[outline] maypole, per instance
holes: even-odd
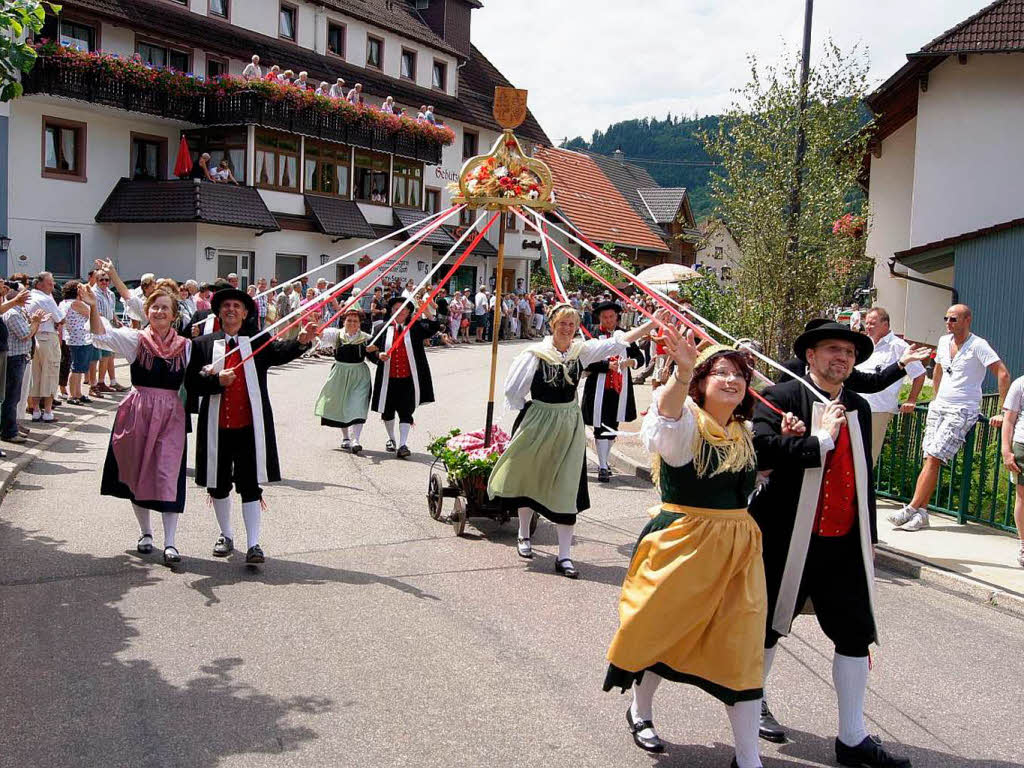
[[[457,185],[452,185],[452,204],[463,204],[472,209],[482,208],[501,212],[495,285],[489,389],[485,426],[484,447],[490,447],[492,441],[499,330],[500,326],[506,226],[506,215],[512,208],[520,206],[540,211],[552,209],[552,175],[544,163],[526,156],[513,132],[527,117],[527,91],[505,87],[496,87],[493,114],[503,131],[489,153],[471,158],[463,165]]]

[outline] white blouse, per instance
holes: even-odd
[[[679,419],[670,419],[660,413],[660,392],[655,394],[641,428],[641,440],[648,452],[660,455],[663,461],[672,466],[681,467],[693,460],[693,440],[696,427],[696,417],[693,410],[694,404],[691,398],[687,397]]]
[[[105,333],[101,334],[94,334],[92,338],[93,345],[101,349],[113,352],[117,355],[124,357],[131,364],[136,360],[141,330],[124,327],[116,328],[110,325],[104,320]],[[185,363],[188,364],[191,354],[191,341],[186,339],[186,348]]]
[[[505,381],[504,389],[506,401],[505,405],[508,410],[521,410],[525,405],[539,362],[538,357],[529,351],[524,351],[517,356],[513,362]],[[625,332],[618,329],[610,338],[600,339],[591,339],[584,342],[579,357],[581,364],[585,367],[595,362],[617,355],[624,355],[629,345],[623,339]],[[542,343],[552,346],[552,339],[549,335]]]

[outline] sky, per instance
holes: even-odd
[[[802,42],[804,1],[798,0],[483,0],[484,7],[473,12],[472,41],[516,87],[529,89],[528,105],[554,143],[579,135],[589,139],[593,131],[619,121],[650,116],[716,114],[733,102],[732,89],[741,87],[749,78],[748,54],[755,54],[762,62],[777,61],[785,46],[795,55]],[[812,60],[820,54],[822,41],[829,36],[846,51],[859,44],[868,49],[872,87],[882,82],[906,62],[906,56],[985,6],[990,0],[817,0],[814,10]]]

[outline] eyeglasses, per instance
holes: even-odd
[[[111,279],[107,278],[100,278],[99,277],[98,282],[103,283],[109,283]]]
[[[954,323],[958,322],[958,318],[954,316],[944,316],[943,318],[944,322],[950,323]]]
[[[735,371],[720,369],[712,370],[709,375],[717,379],[724,381],[739,380],[744,378],[741,374]]]

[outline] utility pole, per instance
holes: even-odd
[[[796,257],[799,245],[799,220],[801,209],[801,191],[806,150],[806,136],[804,121],[807,104],[807,98],[813,7],[813,0],[805,0],[805,10],[802,53],[799,89],[799,100],[797,120],[797,134],[795,164],[795,173],[790,200],[787,250],[790,257]]]

